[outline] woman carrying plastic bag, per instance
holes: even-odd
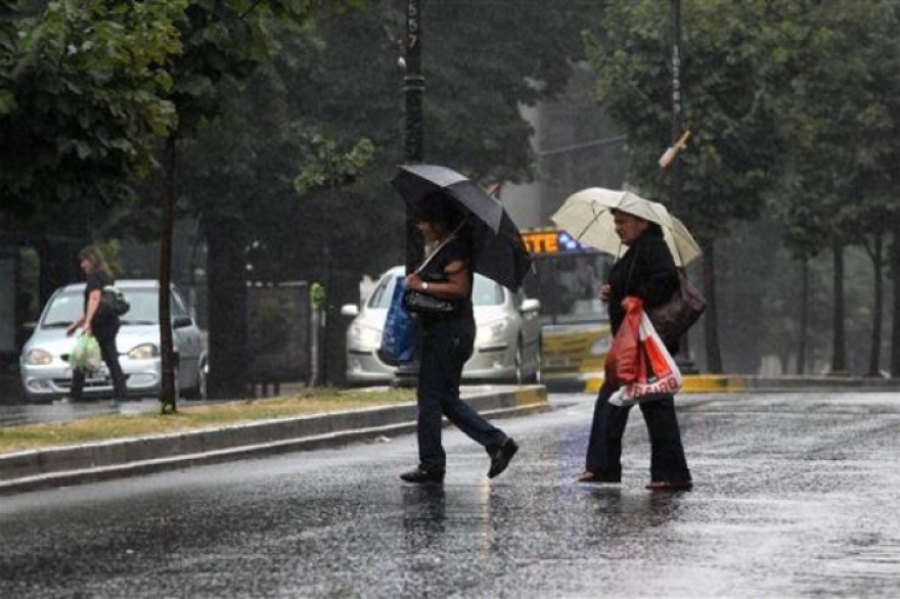
[[[125,376],[120,365],[116,337],[121,325],[119,315],[114,311],[101,309],[101,302],[104,289],[114,283],[111,271],[101,250],[92,244],[79,251],[79,264],[86,277],[83,314],[67,328],[66,335],[73,335],[77,329],[81,328],[83,336],[92,338],[109,370],[115,401],[125,401],[127,397],[127,388]],[[71,386],[71,399],[76,402],[82,399],[86,375],[90,372],[86,368],[74,367]]]
[[[639,298],[644,310],[651,311],[667,302],[679,287],[679,279],[674,260],[659,225],[620,210],[613,211],[616,233],[627,250],[611,269],[607,283],[601,288],[601,299],[608,302],[610,321],[614,334],[614,349],[607,365],[607,375],[596,401],[584,472],[579,478],[579,482],[620,483],[622,474],[621,458],[623,437],[631,405],[616,405],[610,401],[619,387],[640,381],[642,365],[640,329],[643,310],[635,310],[635,302],[626,301],[626,297]],[[661,393],[639,403],[649,434],[651,447],[649,490],[682,490],[692,488],[692,479],[686,461],[672,393]],[[667,347],[670,357],[677,352],[677,347]],[[645,381],[649,381],[649,371],[644,370]]]
[[[403,300],[406,287],[403,278],[398,277],[395,283],[391,300],[382,334],[381,351],[389,356],[398,363],[409,363],[415,358],[416,338],[416,322],[406,308]]]

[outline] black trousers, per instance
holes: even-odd
[[[92,327],[92,332],[98,343],[102,358],[108,368],[113,384],[115,400],[124,400],[127,394],[125,378],[118,359],[118,352],[116,344],[116,336],[119,329],[119,324],[105,327]],[[86,374],[82,369],[76,368],[73,372],[71,391],[71,400],[80,401],[83,397],[83,391]]]
[[[652,481],[666,481],[678,483],[691,482],[691,475],[687,465],[674,405],[674,397],[668,396],[662,399],[642,402],[638,404],[641,410],[648,429],[651,447],[650,475]],[[621,407],[609,404],[609,399],[616,387],[605,382],[599,391],[595,406],[586,459],[586,469],[612,482],[621,480],[621,464],[622,440],[631,406]]]
[[[421,346],[420,366],[417,393],[417,429],[420,465],[429,470],[446,468],[446,458],[442,443],[442,414],[463,432],[486,449],[490,453],[500,447],[506,438],[506,434],[491,424],[460,398],[459,388],[463,367],[473,348],[476,327],[471,319],[459,318],[430,323],[425,328]]]

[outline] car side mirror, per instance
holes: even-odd
[[[344,304],[341,308],[340,313],[344,316],[354,317],[358,316],[360,312],[359,307],[355,304]]]
[[[540,309],[540,300],[530,298],[523,301],[519,310],[524,313],[527,312],[538,312]]]
[[[191,318],[188,316],[178,316],[173,321],[173,328],[177,329],[179,328],[183,328],[191,326],[192,322]]]

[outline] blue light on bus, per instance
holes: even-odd
[[[561,253],[590,252],[597,251],[577,241],[573,236],[564,231],[552,229],[534,229],[521,232],[526,247],[532,255],[556,255]]]
[[[575,239],[571,235],[564,231],[559,231],[559,247],[564,251],[575,251],[583,249],[583,246]]]

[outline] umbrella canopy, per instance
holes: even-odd
[[[503,211],[497,234],[479,221],[473,224],[472,230],[474,270],[483,275],[514,291],[520,288],[523,280],[532,267],[531,258],[518,229],[507,213]]]
[[[501,204],[476,183],[451,169],[436,165],[419,164],[401,166],[391,182],[409,206],[413,207],[431,192],[441,191],[454,200],[468,216],[466,220],[471,230],[474,271],[479,273],[514,291],[519,289],[531,266],[531,258],[518,229]]]
[[[595,187],[582,190],[568,197],[560,208],[550,219],[580,242],[605,252],[618,256],[623,248],[621,242],[615,231],[612,210],[620,210],[661,226],[666,241],[677,265],[684,266],[701,255],[700,247],[682,222],[670,214],[662,204],[641,198],[632,192]]]
[[[499,232],[503,210],[501,204],[476,183],[452,169],[443,166],[427,164],[417,164],[413,165],[402,165],[391,182],[408,204],[412,207],[431,192],[443,191],[456,200],[467,212],[475,215],[491,228],[495,233]]]

